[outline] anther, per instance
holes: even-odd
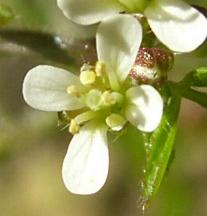
[[[85,70],[87,71],[82,71],[80,75],[80,82],[84,85],[89,85],[94,83],[96,79],[96,75],[94,71],[92,70]]]
[[[105,72],[105,64],[103,62],[99,61],[97,61],[95,66],[95,70],[97,77],[103,77],[103,76]]]
[[[80,128],[79,124],[73,119],[72,119],[70,123],[69,130],[70,133],[74,135],[75,134],[79,132]]]
[[[105,121],[106,121],[107,126],[113,130],[114,131],[120,131],[122,128],[123,130],[123,128],[126,123],[126,121],[121,115],[113,113],[107,117]]]

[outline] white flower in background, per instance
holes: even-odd
[[[118,12],[137,13],[142,13],[145,15],[152,30],[159,40],[170,49],[177,52],[189,52],[194,50],[205,41],[207,34],[207,20],[203,14],[185,2],[181,0],[112,0],[57,0],[58,6],[68,18],[77,23],[84,25],[96,24],[106,17]],[[120,29],[121,25],[119,25]]]
[[[79,77],[63,69],[45,65],[38,66],[30,70],[25,77],[23,85],[23,95],[26,102],[34,108],[46,111],[68,111],[70,117],[70,111],[73,111],[73,117],[70,122],[69,131],[74,135],[70,143],[66,156],[64,160],[62,173],[65,186],[72,192],[78,194],[91,194],[97,192],[104,184],[107,177],[109,166],[109,157],[107,139],[107,130],[120,131],[128,121],[140,130],[146,132],[151,132],[156,129],[160,122],[163,110],[163,102],[161,97],[157,90],[149,85],[134,86],[129,78],[127,79],[129,73],[134,63],[142,38],[142,30],[138,21],[130,15],[115,15],[104,20],[99,26],[96,37],[97,47],[98,61],[95,66],[84,65],[81,69],[81,72]]]

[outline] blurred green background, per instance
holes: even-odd
[[[57,118],[56,113],[46,113],[33,110],[24,103],[21,91],[22,82],[27,70],[39,64],[51,64],[62,66],[62,62],[52,62],[51,58],[47,58],[39,53],[24,46],[20,46],[9,40],[0,39],[0,216],[66,216],[70,215],[81,216],[130,216],[141,215],[141,211],[138,207],[138,202],[140,191],[140,184],[144,162],[144,150],[141,136],[133,127],[127,136],[110,145],[110,170],[107,182],[100,192],[91,196],[79,196],[69,193],[63,185],[61,174],[62,162],[70,140],[70,135],[65,131],[61,131],[57,126]],[[175,158],[157,196],[150,207],[146,212],[146,216],[207,216],[207,111],[196,104],[183,99],[178,125],[179,127],[175,145]],[[15,19],[2,29],[24,30],[50,33],[60,36],[55,38],[60,42],[60,37],[64,39],[61,44],[72,58],[68,63],[68,68],[74,69],[74,64],[78,66],[89,56],[93,59],[94,54],[93,45],[90,38],[95,32],[95,26],[83,27],[70,22],[65,18],[57,7],[55,0],[6,0],[0,2],[9,5],[15,14]],[[175,66],[170,73],[171,78],[177,80],[181,79],[185,73],[198,66],[207,66],[207,47],[205,45],[197,51],[191,54],[180,55],[176,57]],[[207,1],[191,1],[191,3],[207,6]]]

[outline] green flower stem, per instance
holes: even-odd
[[[202,67],[198,68],[192,71],[186,75],[180,83],[181,85],[185,85],[187,87],[197,86],[198,87],[207,87],[207,67]]]
[[[189,88],[186,90],[181,92],[181,93],[183,97],[195,102],[199,104],[205,108],[207,108],[207,93],[197,91],[191,88]]]
[[[170,82],[170,85],[172,89],[176,92],[176,94],[180,96],[195,102],[202,106],[202,107],[207,108],[207,93],[196,91],[198,90],[193,89],[187,85],[186,85],[182,82],[178,83],[172,82]]]

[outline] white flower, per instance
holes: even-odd
[[[57,0],[58,6],[68,18],[77,23],[85,25],[93,24],[102,21],[106,17],[118,12],[137,13],[143,12],[147,19],[150,26],[152,30],[159,40],[172,50],[178,52],[189,52],[196,49],[200,45],[204,42],[207,36],[207,19],[197,10],[181,0],[153,0],[149,1],[143,0]]]
[[[33,107],[45,111],[72,111],[77,110],[77,115],[71,120],[69,129],[74,135],[69,146],[68,151],[64,160],[62,173],[65,186],[72,192],[78,194],[91,194],[97,192],[104,184],[107,177],[109,165],[109,157],[107,141],[107,129],[118,131],[122,129],[128,121],[141,130],[145,132],[151,132],[156,129],[160,122],[163,110],[163,102],[161,96],[153,87],[148,85],[134,86],[129,79],[126,83],[126,79],[133,65],[141,42],[142,34],[142,30],[140,25],[134,17],[127,15],[115,15],[112,17],[108,18],[99,25],[96,38],[97,44],[98,61],[95,67],[84,65],[81,69],[81,73],[79,77],[65,70],[51,66],[43,65],[38,66],[30,70],[25,77],[23,85],[23,95],[26,102]],[[118,28],[120,24],[123,28]]]

